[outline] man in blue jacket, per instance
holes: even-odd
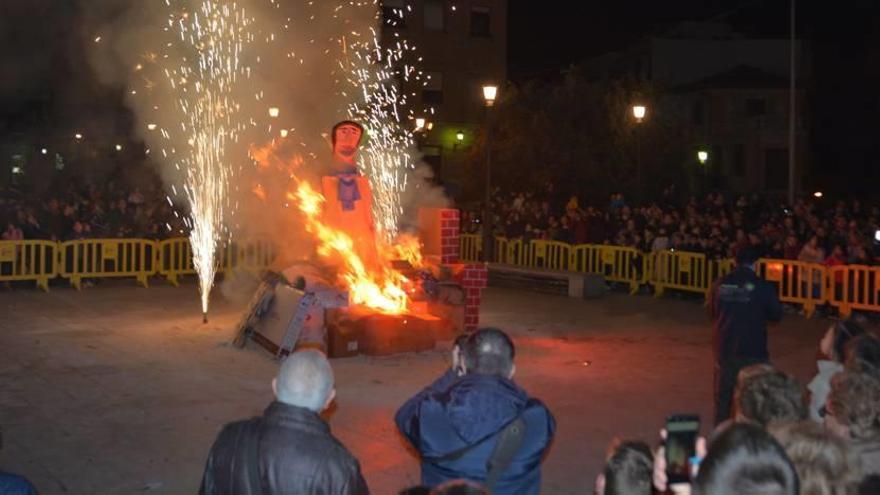
[[[555,420],[547,408],[538,400],[529,397],[526,392],[513,382],[515,349],[512,341],[503,331],[493,328],[483,328],[457,343],[453,350],[453,366],[443,376],[405,403],[396,414],[396,422],[400,431],[420,454],[422,459],[422,484],[431,488],[451,479],[467,479],[490,485],[493,494],[538,494],[540,490],[540,463],[552,440],[555,430]]]
[[[760,278],[755,272],[755,265],[758,260],[757,252],[750,248],[744,248],[737,253],[735,270],[713,284],[709,301],[711,315],[714,321],[713,340],[716,365],[715,374],[715,420],[716,426],[730,417],[731,404],[738,373],[743,367],[769,361],[767,330],[767,321],[780,321],[783,311],[774,286]]]

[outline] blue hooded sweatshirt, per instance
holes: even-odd
[[[523,443],[494,487],[493,494],[540,494],[540,463],[555,433],[555,420],[547,408],[537,399],[530,399],[525,392],[512,381],[498,376],[471,374],[458,378],[450,369],[446,374],[405,403],[396,414],[396,422],[400,431],[422,456],[422,485],[433,487],[446,481],[461,478],[483,483],[487,475],[487,463],[497,443],[498,433],[521,414],[526,426]],[[463,448],[480,443],[457,459],[432,461]]]

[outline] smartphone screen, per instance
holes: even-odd
[[[695,455],[696,442],[699,431],[699,415],[673,415],[668,418],[666,425],[667,436],[665,446],[667,469],[667,476],[669,484],[686,482],[690,481],[690,459]]]

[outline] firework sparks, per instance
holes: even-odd
[[[356,40],[348,44],[343,37],[343,49],[345,54],[352,53],[353,57],[345,56],[340,62],[340,67],[347,76],[347,83],[356,89],[360,99],[349,104],[348,111],[349,117],[364,122],[369,134],[361,167],[364,173],[370,180],[375,199],[373,213],[378,231],[386,242],[392,242],[399,234],[399,220],[402,213],[401,194],[406,187],[407,169],[414,168],[414,161],[410,151],[413,146],[413,136],[401,114],[407,106],[407,96],[398,83],[403,81],[418,80],[422,75],[413,66],[402,62],[406,54],[415,49],[403,41],[389,47],[381,47],[379,33],[371,27],[369,37],[366,41]],[[402,9],[398,9],[400,18],[404,16]]]
[[[236,171],[226,156],[227,146],[236,141],[239,132],[244,126],[236,121],[238,106],[233,97],[236,83],[239,77],[246,77],[251,70],[240,65],[239,58],[243,45],[251,39],[247,31],[250,20],[236,3],[210,0],[202,0],[195,11],[173,14],[169,19],[169,26],[173,28],[188,56],[182,56],[178,66],[164,70],[167,81],[178,94],[177,109],[181,115],[180,130],[187,140],[188,148],[179,156],[172,147],[169,154],[177,158],[176,167],[185,171],[186,177],[183,189],[190,206],[188,222],[194,267],[198,275],[203,316],[207,314],[210,294],[218,266],[218,252],[228,236],[225,226],[229,200],[229,184]],[[163,135],[168,139],[168,133],[163,130]],[[168,156],[168,152],[163,148],[163,155]]]

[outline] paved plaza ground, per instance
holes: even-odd
[[[120,280],[77,292],[60,286],[48,294],[26,289],[0,293],[0,425],[3,435],[0,469],[27,475],[44,494],[196,493],[206,455],[216,434],[225,422],[258,414],[272,400],[270,383],[277,365],[263,350],[250,345],[241,351],[228,344],[244,303],[215,297],[210,324],[201,324],[195,284],[177,288],[161,285],[145,289]],[[710,419],[712,377],[709,322],[699,301],[616,294],[589,301],[503,289],[488,289],[482,311],[482,322],[511,331],[517,345],[517,381],[547,405],[559,422],[556,439],[544,465],[543,494],[589,494],[608,442],[615,436],[642,438],[653,442],[668,412],[693,412]],[[373,494],[392,494],[403,487],[418,484],[418,464],[396,432],[392,416],[400,404],[443,371],[448,363],[448,344],[431,352],[380,358],[357,357],[332,361],[336,374],[338,405],[330,420],[333,431],[358,457]],[[816,344],[828,321],[790,316],[771,330],[771,353],[775,363],[804,381],[813,373]]]

